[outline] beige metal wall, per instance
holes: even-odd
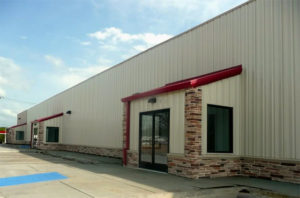
[[[202,94],[202,153],[207,155],[207,105],[209,104],[233,107],[233,154],[236,155],[241,155],[243,152],[243,145],[244,141],[242,123],[242,109],[241,100],[242,96],[241,89],[241,75],[236,76],[203,86],[201,86]],[[213,154],[209,153],[209,155],[221,155],[219,154]],[[232,154],[220,154],[223,155],[232,155]]]
[[[300,14],[300,0],[256,0],[245,4],[240,7],[213,19],[164,43],[122,63],[118,66],[104,72],[28,110],[28,122],[36,118],[70,110],[74,113],[69,116],[64,116],[64,135],[63,142],[69,144],[92,145],[102,147],[122,147],[122,114],[123,106],[120,101],[122,97],[161,86],[166,83],[222,69],[242,63],[244,69],[241,80],[242,94],[242,116],[243,120],[242,129],[245,138],[242,143],[242,154],[249,156],[289,159],[300,159],[300,78],[297,78],[300,74],[300,26],[299,22]]]
[[[27,111],[24,111],[20,113],[17,115],[17,124],[20,124],[27,123]]]
[[[31,133],[30,135],[30,130],[27,130],[27,126],[25,125],[15,128],[15,131],[24,131],[24,140],[26,141],[30,141]],[[20,113],[17,116],[17,124],[22,124],[27,123],[27,111],[24,111]]]
[[[142,112],[152,111],[162,109],[170,109],[170,138],[169,142],[170,148],[170,153],[177,153],[184,154],[184,115],[185,95],[185,91],[178,91],[156,96],[157,102],[153,104],[148,103],[148,98],[136,100],[131,103],[130,128],[130,150],[138,151],[139,143],[139,113]]]
[[[13,140],[17,142],[30,141],[30,133],[28,133],[27,128],[27,126],[26,125],[22,125],[24,126],[21,126],[14,128],[15,135],[17,131],[24,131],[24,140],[21,140],[19,141],[15,139]],[[13,138],[16,138],[16,134],[15,137]]]

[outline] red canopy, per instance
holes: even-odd
[[[0,130],[0,134],[6,134],[6,133],[5,129],[4,131]]]

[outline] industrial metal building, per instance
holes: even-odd
[[[191,178],[243,175],[300,183],[300,28],[300,0],[251,0],[235,8],[171,39],[145,51],[67,90],[54,96],[18,115],[18,125],[9,129],[8,136],[12,137],[11,143],[15,143],[16,132],[24,128],[24,141],[39,149],[54,149],[81,152],[123,158],[124,165],[153,169]]]

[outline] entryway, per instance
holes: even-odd
[[[32,144],[32,148],[37,148],[38,138],[38,126],[35,122],[35,124],[33,124],[33,129]]]
[[[160,110],[140,113],[140,124],[139,147],[139,166],[143,168],[151,169],[161,171],[167,171],[167,154],[169,151],[169,129],[170,111],[171,110],[167,109]]]

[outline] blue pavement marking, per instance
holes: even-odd
[[[57,180],[66,179],[67,177],[57,172],[51,172],[47,173],[44,173],[28,175],[11,177],[1,178],[0,179],[0,187],[7,186],[17,185],[24,184],[34,183],[41,182]]]
[[[30,146],[28,145],[21,145],[20,148],[23,149],[30,149]]]

